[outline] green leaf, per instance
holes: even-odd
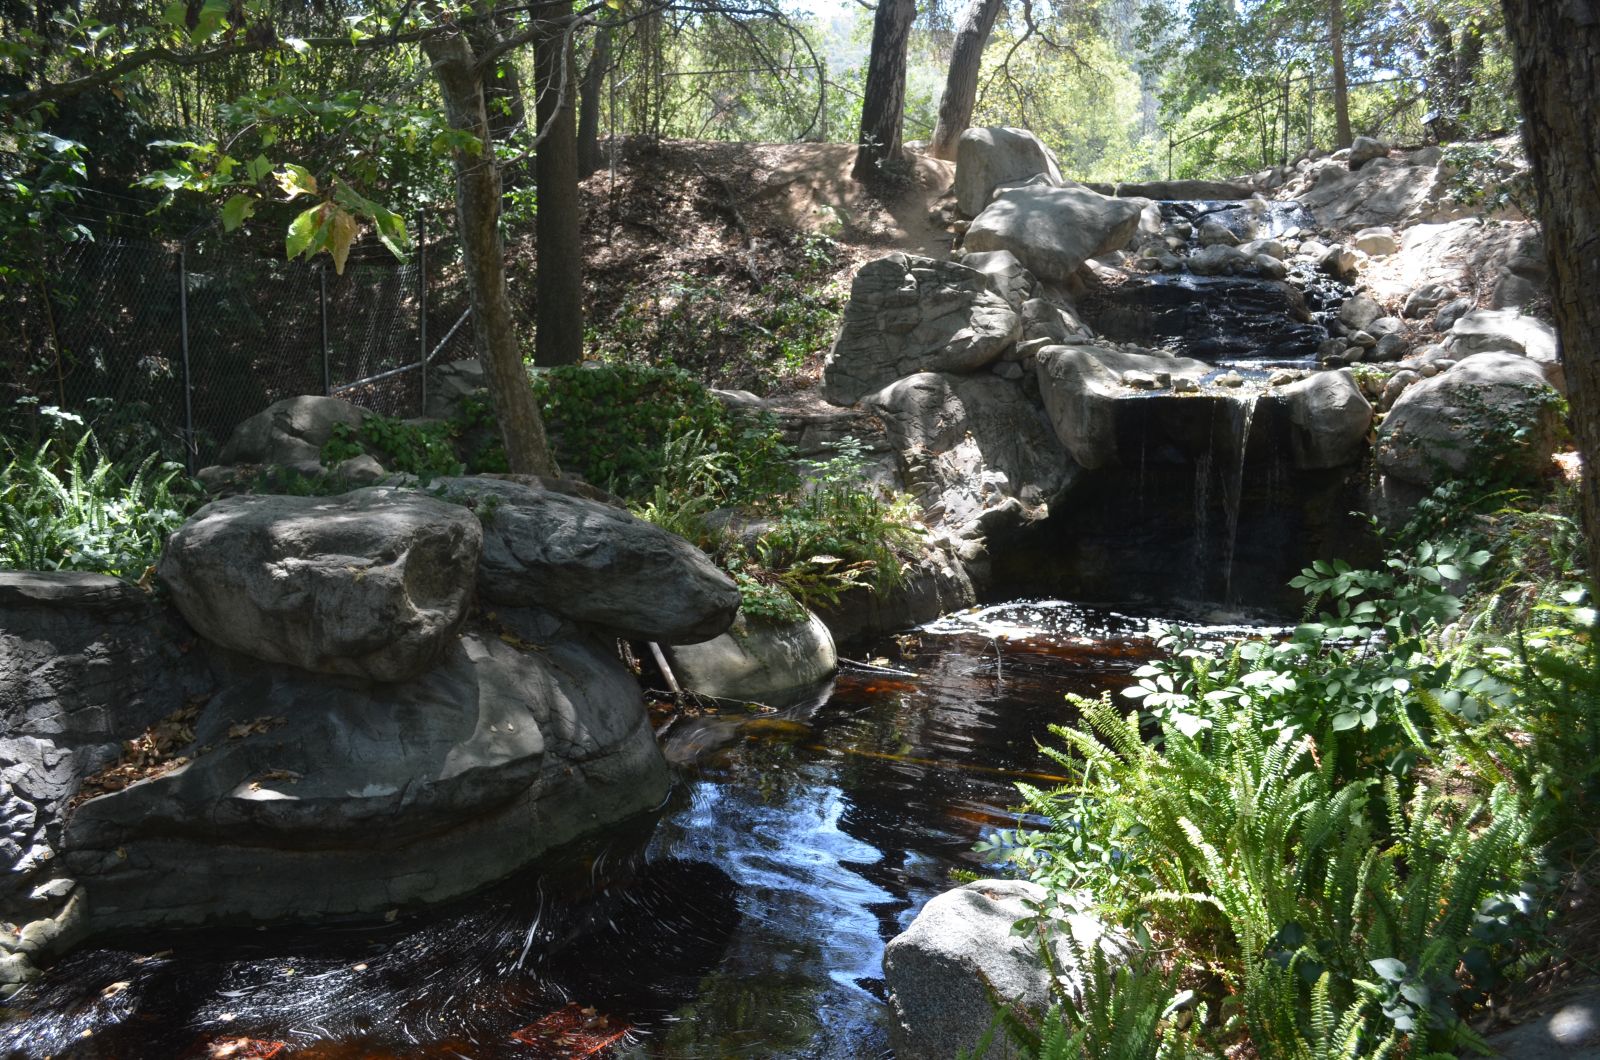
[[[1347,731],[1356,727],[1361,721],[1360,713],[1353,711],[1342,711],[1334,716],[1332,720],[1332,728],[1336,731]]]
[[[321,205],[310,208],[297,215],[288,227],[285,246],[287,260],[292,260],[303,255],[309,257],[313,252],[312,243],[317,231]]]
[[[259,154],[246,164],[246,173],[251,182],[258,182],[272,172],[272,163],[263,155]]]
[[[222,208],[222,218],[225,230],[230,232],[236,229],[247,219],[253,215],[257,203],[254,197],[243,194],[235,194],[228,199]]]

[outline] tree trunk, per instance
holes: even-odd
[[[574,364],[582,360],[583,324],[582,299],[582,251],[578,189],[577,135],[573,101],[575,86],[571,75],[570,36],[559,31],[538,38],[535,48],[536,115],[541,136],[535,159],[537,196],[536,229],[537,251],[535,364],[542,366]],[[553,20],[572,10],[567,0],[558,0],[538,7],[534,17]]]
[[[501,183],[474,53],[464,34],[427,39],[422,45],[437,78],[451,127],[472,134],[482,145],[481,155],[458,149],[452,153],[457,185],[457,221],[478,352],[512,472],[554,476],[560,474],[548,446],[540,413],[525,369],[516,336],[505,279],[504,253],[499,230]]]
[[[852,174],[857,181],[868,182],[884,176],[885,167],[902,160],[902,130],[909,35],[916,12],[916,0],[879,0],[876,12],[867,73],[857,154]]]
[[[970,0],[960,16],[945,87],[939,106],[937,121],[928,152],[932,157],[948,160],[955,160],[957,143],[961,135],[970,125],[975,103],[982,56],[1004,0]]]
[[[592,53],[580,86],[580,102],[578,126],[578,170],[580,179],[593,173],[603,165],[604,159],[599,142],[600,107],[604,78],[611,64],[611,28],[602,25],[596,32]]]
[[[1349,113],[1348,80],[1345,61],[1344,20],[1344,0],[1329,0],[1330,49],[1332,60],[1332,86],[1335,108],[1337,147],[1344,148],[1353,145],[1353,135]]]
[[[1600,0],[1503,0],[1508,35],[1513,43],[1526,146],[1532,166],[1549,261],[1554,312],[1562,343],[1572,422],[1584,465],[1582,491],[1590,580],[1600,579],[1600,297],[1600,148]]]

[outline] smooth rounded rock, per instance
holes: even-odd
[[[483,520],[483,546],[477,590],[486,601],[515,606],[536,606],[621,637],[669,644],[692,643],[713,638],[730,627],[741,601],[735,583],[690,542],[607,504],[499,478],[476,476],[435,480],[446,496],[471,502]]]
[[[256,464],[286,466],[320,464],[322,448],[332,437],[336,427],[358,428],[372,413],[340,399],[325,396],[305,395],[280,400],[239,424],[219,455],[219,464]]]
[[[988,205],[997,186],[1042,175],[1047,183],[1058,186],[1063,183],[1055,155],[1029,130],[1005,127],[976,127],[965,130],[957,142],[955,188],[957,210],[966,217],[976,216]]]
[[[333,497],[237,496],[207,504],[170,537],[158,571],[183,617],[206,639],[255,658],[318,672],[400,682],[430,668],[441,659],[464,617],[474,584],[483,536],[477,516],[463,507],[410,491],[372,487]]]
[[[925,1060],[950,1060],[973,1048],[994,1018],[991,992],[1005,1004],[1036,1018],[1049,1008],[1053,997],[1051,971],[1040,956],[1037,939],[1011,931],[1017,921],[1035,915],[1029,905],[1045,903],[1047,892],[1036,883],[1014,880],[984,880],[948,891],[930,900],[905,931],[887,943],[884,955],[884,976],[891,995],[891,1040],[897,1055]],[[1099,945],[1115,956],[1124,950],[1097,918],[1076,912],[1060,919],[1050,940],[1051,958],[1069,993],[1081,991],[1081,976],[1071,943],[1083,951]],[[986,1056],[1021,1056],[1001,1034]]]
[[[1334,468],[1357,463],[1365,452],[1367,435],[1373,418],[1373,409],[1348,369],[1316,373],[1279,391],[1280,399],[1286,402],[1291,425],[1290,442],[1296,467],[1305,470]]]
[[[1556,438],[1558,395],[1546,382],[1538,365],[1525,357],[1503,353],[1485,353],[1463,359],[1452,369],[1412,384],[1397,398],[1378,433],[1377,452],[1379,470],[1412,485],[1429,488],[1445,477],[1500,475],[1516,480],[1531,480],[1548,469]],[[1422,375],[1438,367],[1435,361],[1423,366]]]
[[[1137,231],[1143,209],[1135,201],[1105,197],[1087,189],[1037,186],[1003,192],[974,219],[965,236],[964,245],[970,251],[1010,250],[1034,275],[1044,280],[1063,281],[1090,259],[1124,248]]]
[[[750,619],[741,611],[731,630],[706,642],[672,647],[666,653],[680,688],[715,698],[734,700],[775,700],[822,682],[837,670],[837,657],[833,637],[824,623],[810,611],[801,622],[774,622]]]

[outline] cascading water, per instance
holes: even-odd
[[[1201,275],[1190,269],[1188,257],[1179,257],[1170,271],[1134,276],[1098,289],[1079,306],[1086,320],[1105,338],[1159,348],[1226,367],[1310,367],[1350,288],[1304,263],[1287,265],[1288,277],[1280,280],[1256,276],[1252,268],[1239,275]],[[1219,223],[1241,241],[1295,237],[1313,230],[1312,214],[1297,202],[1237,201],[1167,201],[1159,204],[1166,223],[1188,225],[1189,234],[1181,252],[1191,257],[1202,250],[1198,230],[1207,222]]]
[[[1233,446],[1235,453],[1231,486],[1224,496],[1226,527],[1225,550],[1222,562],[1224,602],[1233,602],[1232,583],[1240,515],[1243,504],[1247,454],[1259,395],[1253,391],[1239,395],[1230,402],[1233,426]]]

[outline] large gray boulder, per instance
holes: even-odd
[[[1353,171],[1358,170],[1375,159],[1387,158],[1390,152],[1390,146],[1372,137],[1357,136],[1351,146],[1348,162],[1349,169]]]
[[[1382,473],[1426,490],[1447,477],[1498,475],[1525,480],[1536,478],[1549,467],[1557,432],[1559,395],[1546,382],[1538,365],[1526,357],[1505,353],[1485,353],[1467,357],[1450,370],[1411,385],[1398,397],[1377,434],[1377,462]]]
[[[1296,467],[1305,470],[1337,468],[1359,462],[1366,448],[1366,438],[1373,419],[1373,409],[1350,370],[1317,372],[1303,380],[1283,387],[1278,393],[1288,408],[1291,450]]]
[[[381,914],[413,903],[454,898],[505,876],[547,849],[656,805],[671,783],[634,680],[608,645],[583,639],[545,615],[504,613],[496,626],[472,629],[452,640],[440,666],[409,682],[382,684],[336,680],[278,667],[238,661],[193,724],[194,743],[164,772],[80,804],[67,825],[64,857],[82,887],[79,934],[243,922],[266,923]]]
[[[679,686],[687,690],[720,699],[768,701],[781,700],[828,678],[837,670],[837,655],[832,635],[826,625],[810,611],[802,621],[787,623],[751,620],[742,611],[729,631],[705,642],[667,648],[666,655]]]
[[[1048,346],[1035,355],[1038,383],[1044,406],[1057,437],[1078,464],[1091,471],[1114,464],[1117,459],[1116,403],[1136,396],[1123,385],[1123,378],[1133,372],[1159,380],[1183,379],[1196,383],[1213,370],[1205,362],[1154,354],[1137,354],[1095,345]]]
[[[893,381],[921,371],[972,372],[996,360],[1021,337],[1021,317],[985,272],[952,262],[896,253],[866,264],[857,272],[838,336],[823,366],[823,392],[829,401],[846,406]]]
[[[1064,282],[1089,259],[1124,248],[1138,229],[1142,210],[1138,201],[1110,198],[1081,187],[1065,188],[1036,186],[1004,191],[970,223],[962,244],[967,251],[1009,250],[1039,279]]]
[[[482,535],[477,516],[465,508],[413,492],[386,488],[369,488],[334,497],[236,496],[207,504],[170,537],[158,571],[183,617],[206,639],[258,659],[313,671],[391,681],[407,680],[435,665],[443,656],[460,625],[476,579]]]
[[[1042,962],[1035,935],[1012,933],[1013,923],[1035,915],[1029,904],[1044,904],[1048,892],[1036,883],[1013,880],[983,880],[948,891],[930,900],[906,930],[889,942],[884,953],[885,978],[891,995],[891,1039],[896,1055],[927,1060],[950,1060],[973,1048],[994,1020],[991,991],[1008,1005],[1036,1018],[1049,1009],[1053,999],[1051,970]],[[1122,951],[1095,917],[1076,913],[1057,919],[1049,945],[1058,972],[1066,977],[1068,991],[1081,991],[1081,974],[1068,939],[1085,949],[1101,945],[1114,953]],[[992,1058],[1021,1056],[1002,1033],[986,1055]]]
[[[1504,352],[1523,355],[1536,363],[1544,373],[1547,383],[1565,393],[1564,371],[1561,361],[1558,335],[1552,326],[1537,318],[1525,315],[1516,310],[1475,310],[1465,314],[1453,323],[1444,343],[1452,356],[1458,359],[1483,352]]]
[[[338,426],[358,427],[371,413],[340,399],[330,397],[306,395],[280,400],[239,424],[219,455],[219,463],[226,465],[254,464],[319,469],[322,449]]]
[[[990,374],[966,377],[937,373],[922,373],[897,381],[863,400],[863,405],[882,419],[891,444],[900,458],[903,478],[922,506],[928,523],[958,530],[992,530],[994,523],[1026,521],[1046,517],[1049,504],[1066,490],[1078,472],[1035,402],[1028,398],[1021,384]]]
[[[957,144],[955,190],[957,210],[965,217],[977,216],[988,205],[997,185],[1027,180],[1036,175],[1043,175],[1048,183],[1058,186],[1064,184],[1055,156],[1034,134],[1026,130],[1006,127],[968,128],[961,136]]]
[[[447,497],[472,504],[483,520],[483,546],[477,581],[481,597],[498,604],[540,607],[618,636],[667,644],[693,643],[714,637],[730,628],[740,603],[738,587],[694,545],[621,509],[589,499],[496,478],[466,477],[435,480]]]

